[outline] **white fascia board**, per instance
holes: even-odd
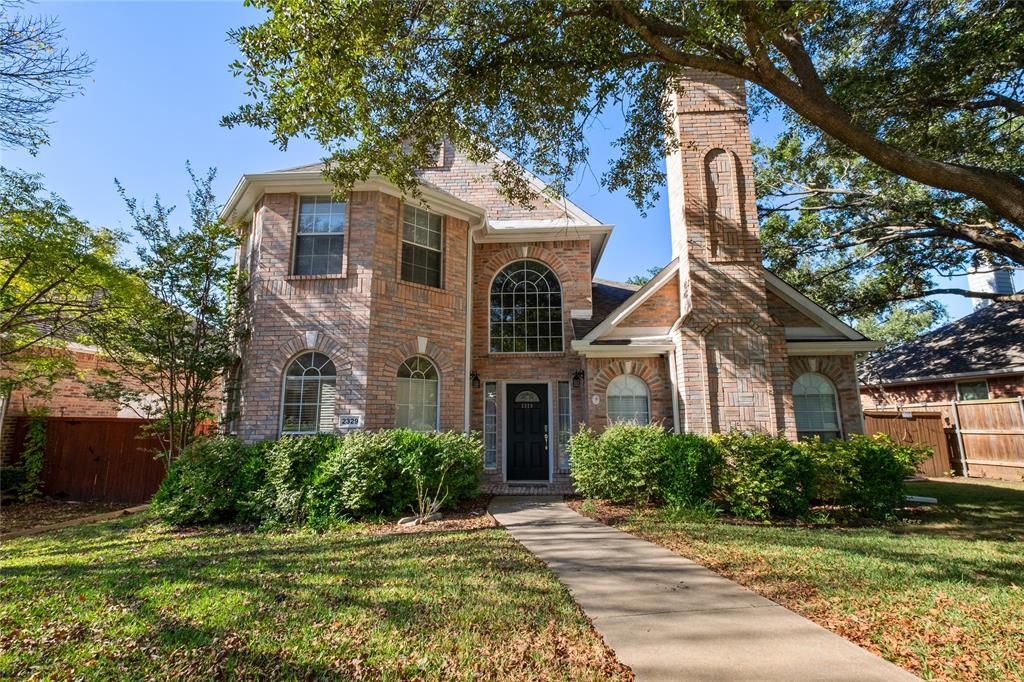
[[[325,179],[320,171],[247,174],[240,179],[220,214],[221,219],[227,221],[239,219],[264,193],[321,193],[333,191],[333,186]],[[394,196],[415,204],[427,206],[472,223],[482,223],[485,214],[483,209],[425,185],[420,186],[421,197],[415,198],[407,196],[398,188],[381,177],[374,176],[354,184],[350,191],[375,191]]]
[[[861,382],[863,386],[895,386],[937,382],[942,381],[952,381],[964,379],[978,379],[990,377],[1000,377],[1008,375],[1024,374],[1024,365],[1015,365],[997,370],[990,370],[925,376],[912,379],[879,381],[868,382],[870,378],[862,377]]]
[[[504,243],[531,242],[541,240],[559,241],[566,240],[589,239],[591,247],[591,272],[595,272],[614,227],[609,224],[587,224],[557,219],[555,220],[516,220],[500,221],[488,220],[484,231],[480,232],[476,238],[478,243]]]
[[[834,316],[790,285],[766,269],[763,269],[766,286],[800,311],[821,324],[834,330],[846,338],[852,340],[865,340],[866,337]]]
[[[652,279],[621,304],[598,325],[580,341],[591,342],[599,339],[626,318],[655,293],[678,272],[679,262],[677,257]]]
[[[658,343],[649,343],[624,345],[612,344],[607,345],[601,344],[595,345],[579,340],[572,342],[571,346],[573,351],[583,356],[596,358],[605,357],[656,357],[675,350],[674,344],[669,341]]]
[[[830,341],[826,340],[816,341],[787,341],[786,345],[788,354],[792,356],[823,355],[844,355],[874,351],[882,347],[883,342],[864,340],[842,340]]]

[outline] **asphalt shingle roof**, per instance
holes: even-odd
[[[992,304],[960,319],[921,336],[914,340],[884,352],[867,361],[864,366],[863,381],[870,384],[922,380],[934,377],[1004,371],[1015,366],[1024,367],[1024,303],[1002,302]]]
[[[590,319],[573,319],[573,326],[575,339],[580,340],[596,327],[624,302],[639,290],[640,286],[597,278],[592,281],[592,306],[593,312]]]

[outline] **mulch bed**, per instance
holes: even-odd
[[[121,510],[133,506],[131,503],[115,502],[73,502],[44,498],[27,502],[3,500],[0,504],[0,533],[4,533],[31,528],[61,523],[79,518]]]
[[[395,523],[388,523],[372,526],[369,532],[372,535],[385,535],[432,532],[443,532],[472,530],[497,527],[498,523],[488,511],[488,507],[493,497],[492,495],[482,495],[462,501],[453,508],[444,510],[442,519],[412,526],[402,526]]]

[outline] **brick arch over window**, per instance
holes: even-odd
[[[409,357],[420,356],[428,358],[434,365],[442,382],[457,375],[459,368],[454,364],[448,351],[429,340],[421,352],[419,343],[417,339],[411,339],[395,347],[388,353],[384,363],[384,376],[394,377],[400,367]]]
[[[665,357],[654,357],[627,359],[588,359],[586,373],[591,377],[587,381],[587,396],[592,394],[600,396],[600,404],[589,408],[589,422],[592,427],[599,431],[607,425],[607,389],[612,380],[620,376],[630,374],[640,378],[647,386],[649,394],[650,422],[672,428],[674,423],[672,409],[671,384]]]
[[[831,381],[837,392],[838,406],[844,434],[863,433],[862,414],[860,410],[861,402],[859,387],[856,382],[856,371],[854,359],[846,354],[838,356],[791,356],[789,360],[789,376],[790,386],[800,376],[807,373],[815,373],[823,375]]]
[[[486,263],[482,272],[488,287],[500,270],[511,263],[520,260],[535,260],[547,266],[555,273],[563,288],[563,293],[568,283],[572,281],[572,270],[562,258],[549,249],[532,245],[524,247],[511,247],[494,254]]]
[[[280,377],[293,359],[302,353],[312,351],[320,352],[328,356],[334,364],[339,376],[350,371],[352,366],[351,360],[345,355],[341,346],[322,333],[312,332],[296,336],[278,347],[276,354],[277,362],[272,362],[271,366]],[[313,343],[309,343],[312,337]]]

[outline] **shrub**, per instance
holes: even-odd
[[[253,498],[250,511],[264,522],[294,525],[304,521],[307,513],[308,492],[317,468],[341,447],[343,438],[332,434],[311,435],[282,437],[266,450],[266,467],[265,482],[260,490]]]
[[[698,507],[708,502],[714,493],[721,477],[724,460],[720,447],[713,439],[697,434],[684,433],[680,434],[665,434],[665,464],[662,477],[661,489],[664,500],[671,505]]]
[[[638,503],[642,504],[661,497],[666,457],[666,431],[658,425],[639,425],[626,423],[611,426],[599,436],[587,428],[582,428],[570,441],[572,464],[571,472],[576,489],[585,496],[606,499],[616,502]]]
[[[187,447],[171,465],[167,475],[153,498],[153,508],[165,521],[178,525],[232,520],[237,517],[239,502],[251,496],[260,482],[251,472],[254,467],[250,461],[253,448],[248,448],[235,438],[218,437],[199,440]]]
[[[0,466],[0,492],[5,493],[15,493],[23,486],[26,476],[24,468],[20,466]]]
[[[817,497],[822,501],[851,507],[872,518],[883,519],[892,516],[903,503],[905,492],[904,479],[915,472],[917,464],[928,454],[925,449],[899,445],[884,433],[870,437],[854,435],[848,440],[837,440],[826,443],[819,441],[808,443],[805,447],[815,461],[817,484]]]
[[[773,516],[800,517],[807,513],[812,499],[815,476],[814,462],[809,452],[785,439],[761,434],[748,434],[732,433],[718,438],[726,463],[724,479],[724,497],[732,512],[740,517],[765,520]]]
[[[330,452],[317,469],[309,484],[308,524],[318,528],[329,526],[349,518],[375,513],[396,515],[412,509],[416,500],[416,479],[420,480],[431,496],[439,494],[448,505],[478,493],[481,447],[479,438],[457,433],[422,433],[406,430],[359,432],[348,435]]]

